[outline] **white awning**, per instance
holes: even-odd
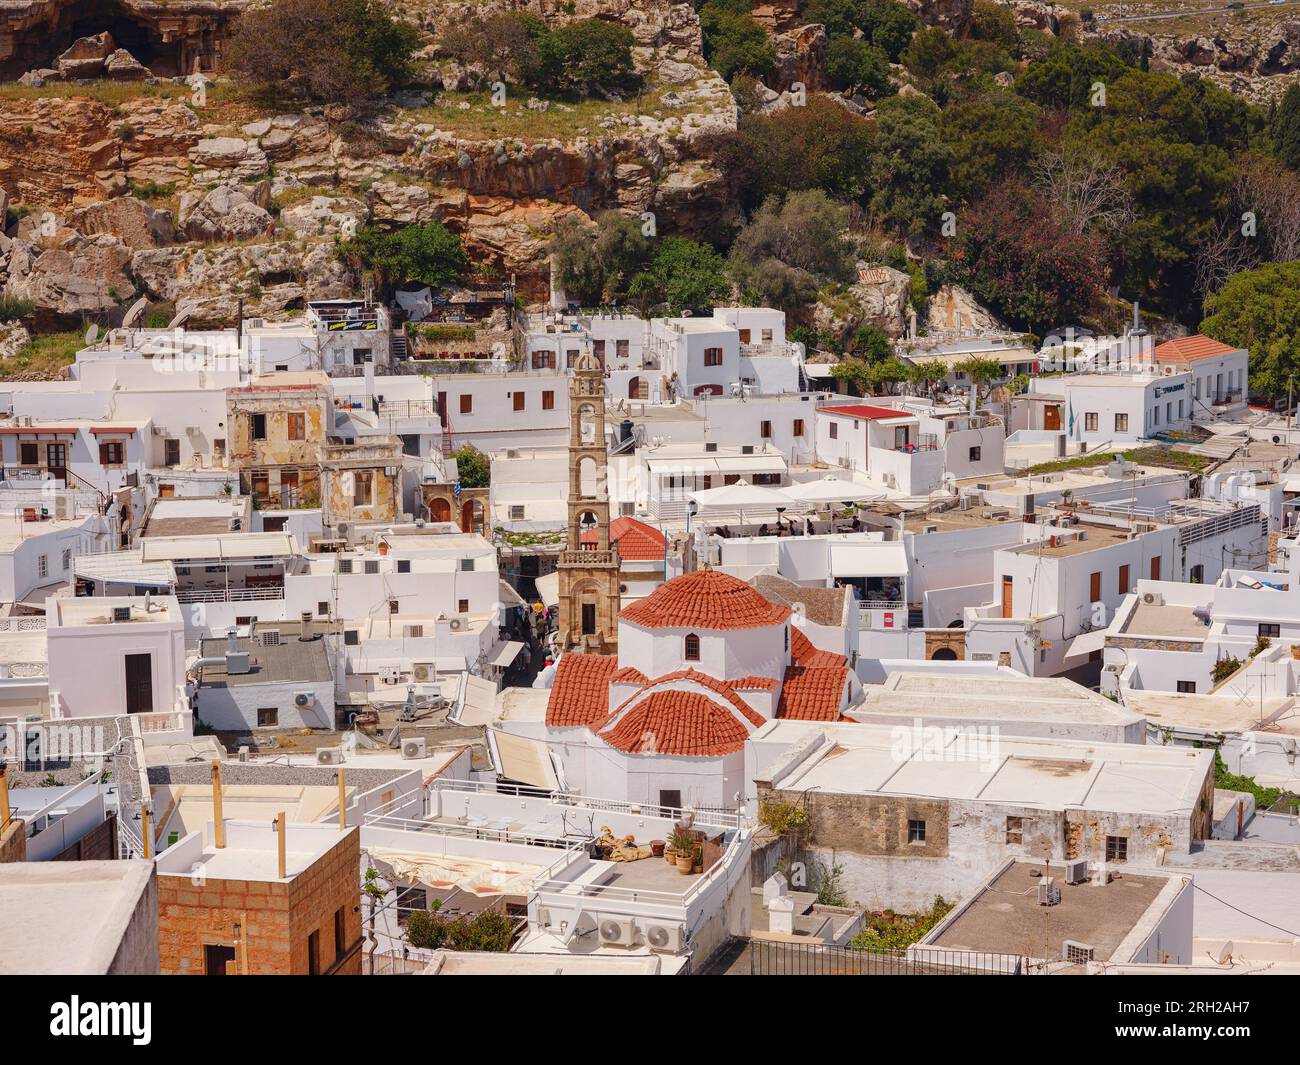
[[[1065,654],[1064,661],[1068,663],[1079,658],[1085,658],[1104,647],[1106,633],[1106,629],[1096,629],[1078,635],[1071,640]]]
[[[559,576],[558,571],[537,577],[534,582],[538,596],[546,607],[555,606],[559,604]]]
[[[466,726],[485,725],[496,718],[498,693],[497,687],[494,683],[483,678],[467,674],[465,678],[464,692],[462,704],[449,715],[448,720],[455,724]]]
[[[517,641],[506,641],[489,661],[491,665],[503,668],[507,667],[513,663],[523,648],[525,643]]]
[[[293,535],[281,533],[243,533],[217,536],[194,536],[147,538],[141,541],[141,558],[145,563],[169,560],[200,559],[209,560],[232,560],[295,555],[299,552]]]
[[[487,735],[494,762],[500,775],[512,781],[551,791],[561,790],[549,748],[546,741],[524,737],[489,727]]]
[[[878,577],[891,576],[904,577],[909,573],[905,546],[901,543],[880,541],[850,542],[830,541],[830,571],[833,577]]]

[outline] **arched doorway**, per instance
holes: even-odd
[[[430,520],[433,522],[449,522],[452,520],[451,511],[451,504],[447,499],[440,497],[431,499],[429,504]]]
[[[629,379],[627,399],[632,400],[640,400],[646,398],[642,394],[642,380],[639,376],[635,376]]]
[[[957,660],[957,653],[950,647],[940,647],[931,655],[931,660],[940,661],[953,661]]]

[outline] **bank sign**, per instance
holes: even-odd
[[[1154,390],[1154,395],[1157,399],[1161,396],[1183,391],[1185,387],[1185,382],[1181,382],[1176,384],[1165,386],[1156,386]]]

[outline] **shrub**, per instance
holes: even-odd
[[[839,89],[860,89],[875,99],[890,89],[888,57],[880,49],[862,40],[846,37],[838,37],[831,40],[827,50],[826,73],[832,84]]]
[[[0,295],[0,322],[9,322],[24,318],[31,314],[34,306],[31,301],[20,297],[6,296]]]
[[[436,289],[459,281],[466,274],[468,263],[460,239],[439,222],[430,222],[423,225],[411,225],[389,233],[375,226],[364,227],[356,236],[336,245],[339,258],[357,272],[369,271],[386,292],[405,282],[419,282]]]
[[[303,99],[359,106],[385,95],[410,78],[412,53],[420,41],[415,28],[392,17],[379,0],[274,0],[268,7],[244,12],[227,51],[227,64],[237,78],[270,99]]]

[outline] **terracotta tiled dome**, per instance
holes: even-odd
[[[620,615],[621,619],[649,628],[694,628],[710,630],[727,630],[765,627],[781,623],[789,617],[789,608],[772,603],[752,587],[735,577],[718,571],[704,570],[677,577],[662,586],[649,596],[623,610]]]

